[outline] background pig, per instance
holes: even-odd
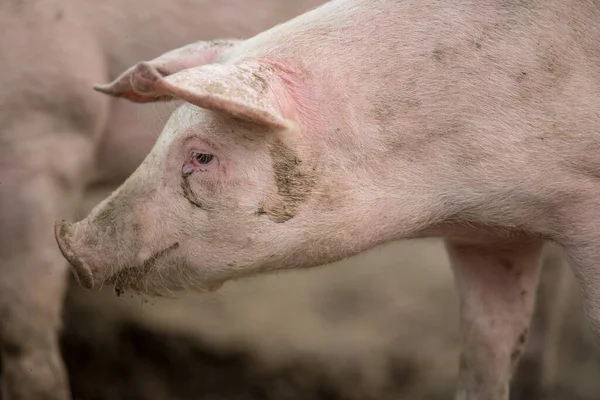
[[[53,221],[60,216],[71,216],[84,188],[94,182],[118,182],[133,171],[151,147],[158,132],[153,128],[168,115],[173,106],[143,107],[103,96],[90,90],[93,83],[114,79],[125,67],[141,59],[151,58],[167,50],[194,40],[218,37],[247,37],[323,2],[316,0],[282,2],[275,0],[232,1],[138,0],[87,2],[73,0],[27,1],[0,2],[1,91],[0,96],[0,272],[0,337],[2,360],[2,390],[6,399],[68,399],[69,395],[64,369],[57,348],[57,332],[64,288],[66,264],[55,247],[52,231]]]
[[[598,321],[593,263],[596,249],[592,227],[595,189],[592,159],[582,156],[592,147],[600,117],[596,101],[598,86],[600,10],[594,2],[496,2],[428,5],[398,2],[337,1],[235,46],[224,46],[218,61],[168,74],[151,63],[141,63],[116,82],[98,90],[140,102],[174,96],[199,107],[185,106],[172,115],[152,153],[124,185],[78,224],[56,223],[58,244],[84,286],[95,289],[105,283],[155,293],[185,288],[210,289],[229,279],[283,267],[309,267],[335,261],[398,238],[444,236],[461,298],[463,340],[458,398],[508,399],[508,383],[525,344],[538,276],[538,262],[546,238],[564,245],[586,290],[587,309],[593,323]],[[546,179],[548,170],[555,170],[555,180]],[[578,139],[566,143],[563,135]]]

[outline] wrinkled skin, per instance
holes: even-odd
[[[95,87],[103,93],[137,102],[164,101],[172,97],[186,102],[171,116],[150,154],[125,183],[78,223],[56,222],[57,243],[83,286],[94,290],[105,284],[160,295],[174,290],[213,290],[227,280],[278,269],[311,267],[346,258],[389,241],[422,237],[444,237],[456,280],[461,306],[462,345],[457,400],[508,400],[510,380],[527,342],[544,246],[551,241],[563,248],[582,287],[592,329],[600,333],[600,248],[597,241],[600,218],[598,135],[600,123],[600,1],[552,0],[418,3],[406,1],[337,0],[254,37],[219,50],[216,59],[164,73],[156,61],[137,64],[112,83]],[[536,317],[536,335],[552,325],[541,311]],[[526,359],[548,343],[534,334]],[[548,266],[548,291],[561,280]],[[562,257],[550,254],[546,267]],[[553,301],[542,289],[542,300]]]
[[[283,2],[276,0],[233,0],[218,2],[203,0],[137,0],[90,2],[71,0],[10,0],[0,2],[0,88],[0,307],[0,352],[2,360],[2,398],[9,400],[66,400],[70,398],[67,377],[58,349],[61,305],[65,288],[67,264],[56,247],[52,228],[56,218],[76,218],[74,211],[86,187],[96,183],[117,185],[133,172],[152,147],[166,119],[176,104],[148,105],[144,106],[104,96],[91,90],[93,83],[114,80],[124,68],[141,59],[150,59],[168,50],[199,39],[225,38],[245,38],[301,13],[323,2],[318,0]]]

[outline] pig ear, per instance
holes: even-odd
[[[167,101],[172,99],[168,96],[157,96],[153,91],[155,77],[148,74],[147,64],[154,69],[162,76],[167,76],[185,69],[215,62],[224,51],[243,41],[235,39],[214,41],[200,41],[170,51],[148,62],[141,62],[125,71],[111,83],[94,85],[94,90],[116,97],[121,97],[134,102],[143,103],[155,101]]]
[[[186,69],[174,74],[164,77],[148,63],[141,63],[138,68],[149,84],[147,89],[160,98],[171,96],[175,97],[202,108],[222,113],[242,119],[279,129],[289,128],[292,123],[283,116],[276,95],[284,95],[281,84],[277,77],[273,68],[266,67],[258,62],[246,61],[238,64],[212,64]]]

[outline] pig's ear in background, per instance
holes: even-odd
[[[148,63],[142,63],[138,66],[140,75],[145,77],[145,82],[150,83],[143,89],[159,98],[174,97],[199,107],[270,127],[276,129],[285,129],[293,126],[293,122],[285,118],[282,113],[277,96],[283,94],[284,90],[276,76],[274,69],[253,61],[247,61],[237,64],[210,64],[198,67],[185,69],[177,73],[164,77]],[[278,93],[274,92],[279,88]]]
[[[162,77],[170,75],[186,69],[216,62],[221,54],[228,49],[243,41],[236,39],[228,39],[226,40],[204,41],[192,43],[165,53],[151,61],[138,63],[124,72],[111,83],[94,85],[95,90],[111,96],[124,98],[134,102],[143,103],[157,101],[167,101],[173,99],[169,96],[158,96],[153,91],[156,81],[155,74],[148,74],[148,65]]]

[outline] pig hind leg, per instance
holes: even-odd
[[[446,247],[453,270],[460,301],[461,327],[461,351],[457,400],[508,400],[510,380],[526,343],[531,316],[533,310],[539,273],[539,260],[543,242],[525,240],[521,242],[516,242],[497,244],[477,244],[446,240]]]

